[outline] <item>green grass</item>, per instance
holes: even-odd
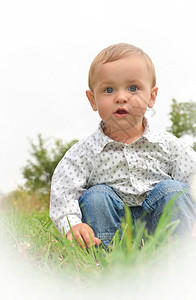
[[[112,240],[112,246],[107,249],[100,247],[93,247],[84,251],[75,243],[73,247],[65,238],[61,236],[54,226],[49,218],[48,210],[29,212],[19,212],[14,205],[2,211],[0,225],[3,233],[1,236],[4,240],[9,241],[7,248],[13,256],[21,259],[36,269],[44,273],[48,273],[54,276],[63,278],[65,276],[78,284],[85,282],[88,283],[96,280],[102,280],[107,276],[120,276],[121,273],[128,272],[133,276],[137,271],[142,272],[150,267],[164,264],[165,259],[169,256],[172,251],[178,244],[178,238],[171,240],[171,236],[178,223],[169,223],[170,213],[172,204],[172,200],[162,216],[155,232],[153,235],[148,234],[144,224],[139,222],[134,229],[128,208],[126,210],[126,220],[122,223],[123,231],[122,239],[119,239],[118,231]]]

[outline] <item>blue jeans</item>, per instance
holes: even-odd
[[[156,185],[150,192],[144,201],[141,206],[130,207],[133,223],[134,224],[145,215],[146,226],[150,232],[154,232],[164,208],[172,198],[174,195],[179,194],[178,195],[172,207],[172,211],[170,221],[180,220],[180,222],[176,228],[175,233],[182,237],[191,231],[193,223],[195,219],[195,206],[188,193],[188,186],[178,181],[172,180],[165,180],[156,184]],[[121,229],[121,221],[125,216],[124,207],[125,207],[124,203],[112,188],[106,185],[95,185],[86,191],[79,200],[80,208],[82,212],[82,221],[90,225],[96,236],[101,239],[105,247],[107,247],[111,241],[116,231]]]

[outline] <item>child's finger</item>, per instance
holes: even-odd
[[[101,240],[100,239],[95,237],[94,241],[94,245],[100,245],[101,244]]]
[[[84,240],[83,240],[82,236],[78,238],[77,241],[80,246],[82,249],[86,249],[86,245]]]
[[[67,236],[67,240],[71,241],[70,242],[74,241],[73,240],[72,234],[67,234],[66,238]],[[71,243],[72,248],[73,246],[74,248],[74,243]]]
[[[96,245],[99,245],[101,242],[101,240],[95,237],[94,234],[93,230],[91,229],[90,231],[86,230],[84,230],[81,232],[83,239],[85,242],[87,246],[88,247],[90,247],[94,245],[92,244]]]
[[[67,236],[67,240],[71,241],[70,242],[74,241],[73,240],[72,234],[68,235]],[[74,248],[74,243],[71,243],[72,248],[73,246]]]
[[[73,238],[71,233],[67,233],[66,238],[68,239],[66,240],[73,241]]]
[[[81,234],[84,241],[87,246],[87,247],[91,247],[93,244],[94,239],[94,235],[93,231],[88,232],[90,231],[87,230],[85,229],[81,231]]]
[[[79,245],[80,245],[82,249],[85,249],[86,247],[85,242],[81,234],[79,233],[81,232],[77,232],[77,234],[76,232],[74,236],[76,241]]]

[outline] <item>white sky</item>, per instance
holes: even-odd
[[[27,137],[35,139],[38,133],[42,133],[44,137],[60,138],[67,142],[75,138],[80,139],[92,133],[97,127],[100,118],[91,108],[86,99],[85,92],[87,85],[88,70],[91,62],[97,53],[110,44],[121,42],[131,43],[142,48],[151,56],[156,68],[159,91],[155,110],[156,114],[152,118],[153,124],[162,129],[169,125],[168,111],[169,113],[172,98],[182,101],[196,100],[195,76],[196,66],[195,55],[196,51],[195,32],[196,24],[194,0],[167,0],[163,1],[157,0],[125,0],[117,1],[113,0],[53,1],[36,0],[32,1],[23,0],[7,0],[0,2],[0,126],[0,190],[4,192],[10,191],[22,182],[21,168],[25,165],[28,158],[29,143]]]

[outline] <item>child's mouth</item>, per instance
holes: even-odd
[[[117,117],[122,117],[120,118],[127,116],[128,115],[128,111],[127,113],[126,109],[122,108],[120,108],[116,110],[115,115]]]

